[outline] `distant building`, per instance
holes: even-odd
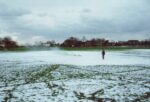
[[[83,45],[82,41],[81,41],[74,37],[70,37],[70,38],[65,40],[61,45],[63,47],[81,47]]]
[[[141,43],[137,40],[128,40],[127,43],[129,45],[139,45]]]
[[[52,41],[42,42],[43,41],[36,42],[35,46],[36,44],[36,46],[45,47],[52,47],[56,46],[56,42],[53,40]]]

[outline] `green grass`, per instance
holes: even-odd
[[[103,49],[104,48],[105,50],[114,51],[121,51],[133,49],[150,49],[150,47],[134,47],[130,46],[126,47],[116,46],[106,46],[108,47],[22,47],[7,49],[0,49],[0,51],[5,51],[3,52],[10,51],[15,51],[13,52],[17,51],[15,52],[24,51],[37,51],[48,50],[52,50],[56,49],[68,51],[98,51]]]
[[[146,47],[124,47],[118,46],[120,47],[116,46],[116,47],[109,46],[107,47],[103,47],[103,48],[101,47],[63,47],[59,48],[62,50],[73,51],[95,51],[102,50],[104,48],[106,50],[115,51],[129,50],[132,49],[150,49],[150,48]]]
[[[35,71],[37,72],[31,72],[26,74],[28,74],[26,80],[27,83],[33,83],[39,80],[44,80],[42,81],[47,80],[52,80],[53,78],[53,76],[51,74],[52,71],[56,70],[59,66],[60,65],[53,65],[45,69],[37,70]]]
[[[13,52],[18,51],[16,52],[21,51],[28,51],[28,48],[24,47],[19,47],[15,48],[5,49],[0,49],[0,51],[6,52],[7,51],[15,51]]]

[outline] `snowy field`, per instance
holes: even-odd
[[[139,50],[112,51],[106,51],[105,60],[102,60],[100,51],[63,51],[59,50],[41,51],[15,52],[0,52],[0,102],[139,102],[150,102],[150,50],[137,49]]]

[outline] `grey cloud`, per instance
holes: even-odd
[[[136,33],[141,32],[150,33],[150,23],[147,22],[150,20],[150,13],[149,15],[150,10],[149,6],[144,5],[143,8],[139,8],[137,7],[133,9],[129,8],[129,9],[124,10],[124,13],[122,10],[118,11],[118,13],[114,17],[110,19],[98,18],[91,17],[86,15],[81,15],[81,22],[78,26],[77,24],[73,25],[72,26],[72,30],[74,30],[78,33],[90,33],[94,34],[109,33]]]
[[[44,27],[39,24],[39,27],[35,27],[31,25],[30,26],[30,22],[26,22],[21,19],[17,19],[25,15],[31,14],[35,12],[30,8],[32,12],[29,11],[23,8],[13,9],[12,8],[7,6],[7,5],[0,4],[0,22],[2,22],[0,25],[0,29],[2,29],[2,26],[6,26],[7,30],[14,32],[18,32],[22,34],[22,37],[27,38],[29,38],[33,36],[43,36],[49,38],[56,39],[63,39],[70,36],[81,36],[85,35],[93,37],[97,36],[104,37],[116,38],[120,39],[121,36],[127,39],[128,39],[134,37],[139,39],[141,36],[141,39],[145,37],[150,37],[150,22],[149,24],[150,18],[150,13],[149,0],[135,1],[137,0],[130,1],[128,0],[124,6],[116,9],[110,9],[108,10],[110,14],[106,18],[100,16],[104,14],[103,12],[96,12],[95,14],[95,9],[98,11],[101,7],[92,9],[85,7],[86,8],[80,7],[78,8],[81,8],[77,10],[73,8],[69,8],[68,10],[73,10],[67,13],[69,13],[74,12],[79,13],[79,17],[78,22],[76,22],[70,21],[68,25],[68,23],[61,22],[57,22],[57,27],[56,25],[54,29],[49,27]],[[43,11],[36,15],[36,16],[43,17],[47,16],[48,13],[50,13],[52,17],[59,21],[58,17],[57,19],[57,14],[51,14],[51,11]],[[65,16],[63,16],[64,12],[62,15],[62,19],[66,20]],[[63,9],[64,8],[58,7],[59,9]],[[131,37],[131,33],[133,36]]]
[[[26,14],[30,13],[30,12],[21,8],[15,9],[12,8],[3,3],[0,3],[0,18],[3,19],[8,19],[6,20],[10,19],[22,16]]]
[[[84,13],[89,13],[93,11],[87,8],[86,8],[81,11]]]

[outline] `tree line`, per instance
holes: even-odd
[[[43,42],[39,41],[40,42],[35,44],[38,46],[53,47],[80,47],[101,47],[106,46],[110,47],[117,46],[125,46],[140,47],[146,47],[150,48],[150,39],[142,40],[141,41],[137,40],[120,41],[111,41],[101,38],[93,38],[88,40],[84,37],[81,39],[74,37],[70,37],[68,38],[61,43],[56,43],[54,40],[50,41]],[[10,37],[3,37],[5,38],[0,38],[0,50],[6,50],[4,49],[8,50],[14,48],[22,47],[23,46],[19,46],[17,42],[11,39],[13,38]]]
[[[141,41],[137,40],[120,41],[110,41],[105,39],[97,38],[93,38],[89,40],[85,40],[87,39],[84,37],[81,39],[75,37],[71,37],[67,39],[59,46],[64,47],[90,47],[105,46],[130,46],[135,47],[135,46],[139,47],[143,46],[142,47],[146,46],[144,47],[150,47],[150,39],[142,40]]]
[[[12,40],[12,38],[10,37],[3,37],[5,38],[0,38],[0,50],[8,49],[9,50],[10,49],[19,47],[19,46],[16,41]]]

